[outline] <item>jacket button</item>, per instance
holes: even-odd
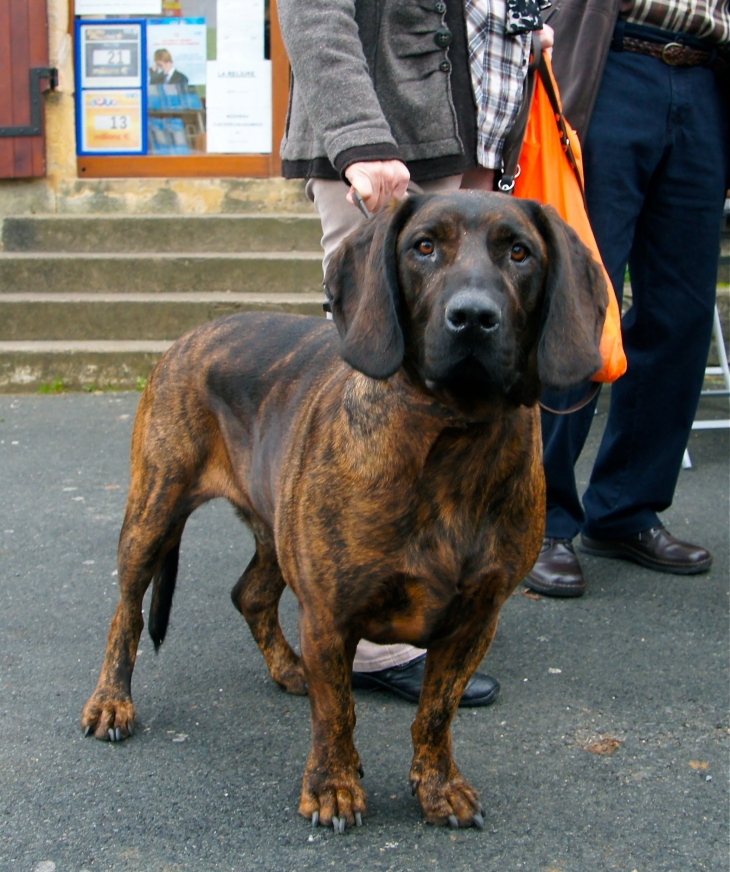
[[[453,39],[453,35],[451,31],[445,28],[437,31],[434,36],[435,43],[441,48],[445,48],[449,46]]]
[[[440,63],[439,68],[442,72],[447,73],[451,71],[451,64],[450,62],[445,60]]]
[[[445,3],[440,0],[434,5],[434,11],[439,14],[443,15],[446,11],[447,8]]]

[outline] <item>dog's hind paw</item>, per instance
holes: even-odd
[[[105,741],[118,742],[134,735],[135,708],[130,698],[114,699],[107,695],[95,693],[87,703],[82,714],[81,727],[85,737],[91,735],[100,740]]]
[[[283,689],[289,693],[295,695],[308,695],[308,685],[304,673],[303,667],[301,662],[284,670],[276,672],[272,671],[272,676],[277,684]]]

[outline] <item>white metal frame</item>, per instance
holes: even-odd
[[[720,362],[720,366],[707,366],[705,375],[723,375],[724,389],[702,391],[701,397],[717,396],[722,397],[730,397],[730,370],[718,307],[715,305],[713,333]],[[714,420],[694,420],[692,430],[723,429],[730,429],[730,418]],[[686,469],[692,468],[692,463],[689,453],[686,448],[681,466]]]

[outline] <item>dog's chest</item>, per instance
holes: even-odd
[[[430,414],[414,414],[387,421],[381,413],[381,425],[351,441],[338,481],[332,480],[328,492],[339,508],[332,532],[339,541],[346,542],[351,558],[367,557],[367,564],[380,566],[383,572],[430,583],[444,597],[460,595],[502,559],[501,542],[514,534],[521,538],[533,508],[536,445],[528,431],[515,438],[514,429],[503,422],[464,426],[447,425]]]
[[[343,402],[326,414],[317,414],[295,469],[291,467],[285,510],[280,513],[278,548],[283,570],[301,599],[308,596],[304,589],[328,591],[340,623],[359,622],[365,636],[375,641],[397,640],[424,641],[455,621],[517,576],[525,559],[525,540],[541,541],[541,518],[535,507],[542,504],[539,438],[535,417],[526,410],[487,423],[471,424],[450,419],[426,401],[415,403],[388,385],[356,378]]]

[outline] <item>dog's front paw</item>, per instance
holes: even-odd
[[[130,697],[114,695],[110,692],[96,691],[87,703],[82,714],[81,727],[85,736],[93,734],[96,739],[112,741],[120,741],[133,735],[136,711]]]
[[[347,826],[361,826],[363,816],[367,813],[366,794],[360,785],[357,767],[353,768],[349,767],[338,770],[330,768],[326,771],[313,769],[308,765],[304,778],[299,813],[310,820],[313,825],[333,826],[335,833],[342,834]]]
[[[456,766],[452,765],[449,775],[445,777],[437,772],[420,772],[412,770],[411,775],[412,792],[418,796],[426,821],[431,824],[444,826],[448,824],[453,828],[464,828],[473,826],[483,830],[484,824],[481,805],[477,791],[461,775]]]

